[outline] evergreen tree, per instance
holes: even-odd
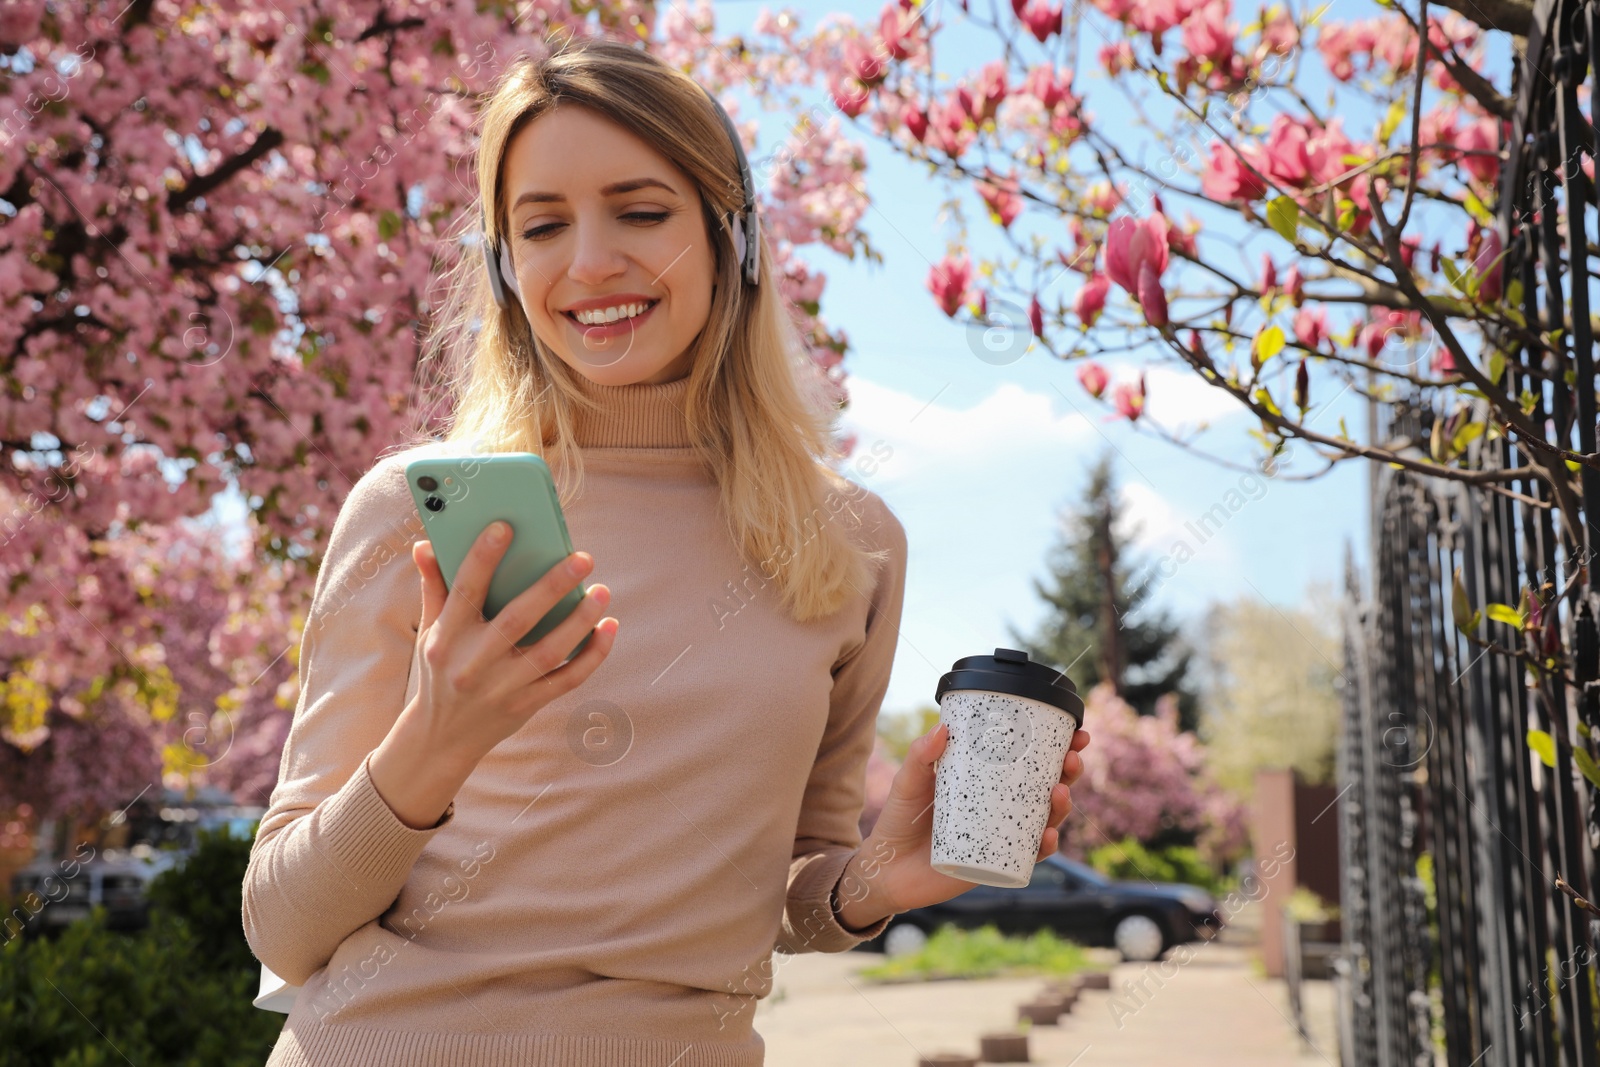
[[[1154,590],[1155,568],[1143,568],[1129,553],[1122,506],[1117,498],[1110,455],[1106,453],[1092,467],[1081,504],[1063,518],[1061,537],[1050,551],[1050,589],[1035,578],[1034,589],[1052,608],[1035,639],[1012,634],[1030,657],[1062,668],[1081,693],[1101,681],[1110,679],[1119,695],[1141,714],[1152,714],[1159,696],[1170,691],[1178,696],[1180,729],[1194,730],[1198,723],[1198,699],[1189,686],[1192,654],[1165,610],[1144,603]]]

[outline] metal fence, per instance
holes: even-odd
[[[1346,581],[1344,731],[1339,757],[1344,949],[1341,965],[1341,1056],[1349,1067],[1521,1065],[1576,1067],[1600,1064],[1599,918],[1573,899],[1600,896],[1600,807],[1595,789],[1574,773],[1573,744],[1593,754],[1600,739],[1600,594],[1591,562],[1600,550],[1600,519],[1584,514],[1588,503],[1600,512],[1600,470],[1584,465],[1564,516],[1547,486],[1531,474],[1508,485],[1549,508],[1385,467],[1374,480],[1373,558],[1365,589],[1351,563]],[[1508,334],[1493,339],[1508,355],[1506,390],[1533,397],[1532,422],[1551,425],[1564,448],[1596,453],[1596,385],[1588,289],[1596,190],[1579,163],[1593,158],[1596,132],[1579,110],[1578,86],[1592,76],[1589,43],[1600,42],[1600,2],[1540,0],[1516,75],[1509,158],[1502,177],[1499,227],[1508,251],[1507,277],[1521,280],[1522,311],[1531,329],[1560,332],[1566,374],[1533,374],[1529,354]],[[1517,604],[1525,586],[1555,592],[1553,634],[1484,621],[1476,632],[1538,660],[1559,635],[1562,664],[1534,678],[1515,655],[1475,645],[1455,627],[1451,581],[1458,568],[1470,605]],[[1427,441],[1434,414],[1399,403],[1382,411],[1381,437],[1392,444]],[[1468,458],[1483,468],[1517,470],[1524,459],[1501,438],[1477,442]],[[1530,730],[1552,737],[1554,768],[1528,743]],[[1564,519],[1581,533],[1581,543],[1563,533]]]

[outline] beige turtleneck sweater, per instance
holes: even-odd
[[[887,918],[857,933],[840,925],[830,895],[859,841],[865,770],[898,638],[906,565],[905,530],[877,495],[863,488],[821,512],[855,532],[859,543],[893,552],[874,583],[830,617],[801,625],[780,612],[772,583],[738,556],[717,507],[717,487],[690,450],[683,409],[687,378],[659,385],[583,386],[606,405],[603,415],[579,418],[586,485],[566,516],[573,543],[596,561],[586,584],[606,583],[621,627],[609,658],[575,691],[550,703],[479,763],[438,826],[418,831],[401,822],[372,785],[367,759],[416,692],[420,583],[408,546],[423,535],[403,471],[416,449],[382,458],[352,489],[331,532],[299,651],[300,698],[243,886],[243,930],[258,959],[300,990],[268,1067],[418,1067],[548,1063],[576,1067],[753,1067],[763,1062],[763,1042],[752,1026],[756,1002],[772,990],[773,952],[842,951],[883,931]]]

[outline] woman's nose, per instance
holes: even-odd
[[[573,257],[568,274],[576,281],[586,284],[597,284],[625,269],[625,258],[613,238],[602,224],[580,220],[573,224],[574,238]]]

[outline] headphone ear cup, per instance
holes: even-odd
[[[742,220],[736,215],[730,215],[730,221],[729,230],[735,254],[737,269],[742,274],[745,270],[746,236]]]
[[[500,250],[500,273],[505,287],[520,305],[521,296],[510,251],[508,244],[502,243]]]
[[[752,244],[751,253],[751,259],[747,280],[751,285],[757,285],[759,281],[760,239],[760,218],[759,211],[752,209],[748,216],[749,231]]]

